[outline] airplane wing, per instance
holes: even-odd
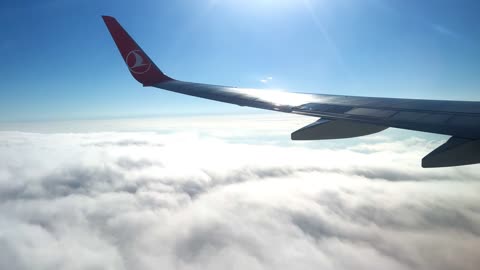
[[[422,166],[426,168],[456,166],[480,163],[480,102],[384,98],[298,93],[232,87],[186,82],[173,79],[164,74],[112,16],[102,16],[115,42],[133,77],[145,86],[149,86],[188,95],[243,106],[294,114],[306,115],[319,118],[319,120],[292,133],[291,138],[295,140],[315,140],[349,138],[367,135],[382,131],[391,127],[440,134],[452,136],[447,142],[423,158]]]

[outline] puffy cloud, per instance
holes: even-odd
[[[440,143],[427,137],[399,138],[391,134],[369,137],[338,147],[331,143],[292,143],[278,139],[280,127],[269,134],[260,128],[256,134],[239,132],[203,134],[195,131],[144,132],[35,133],[0,132],[0,269],[208,269],[353,269],[478,269],[480,242],[480,176],[475,167],[426,170],[419,167],[419,158]],[[257,138],[263,135],[278,141],[270,145]]]

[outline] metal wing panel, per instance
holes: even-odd
[[[317,94],[311,94],[317,99],[311,101],[323,103],[323,100],[327,97],[330,104],[343,105],[347,104],[357,106],[369,108],[383,108],[403,110],[413,110],[430,111],[456,113],[475,114],[480,114],[480,106],[478,101],[460,101],[438,100],[407,99],[393,98],[369,97],[347,96],[341,96]]]
[[[465,115],[453,113],[449,114],[442,112],[416,112],[397,110],[385,110],[357,108],[341,113],[344,108],[345,106],[334,105],[322,106],[316,106],[311,105],[307,106],[302,106],[298,108],[294,108],[293,113],[320,117],[328,119],[341,119],[353,121],[359,121],[365,123],[411,130],[441,134],[473,139],[480,138],[480,115]],[[340,113],[331,113],[335,110]]]
[[[333,120],[341,119],[369,124],[442,134],[463,138],[475,139],[480,138],[480,102],[446,101],[402,99],[342,96],[298,93],[294,93],[279,91],[239,88],[185,82],[172,80],[155,85],[156,87],[175,92],[237,105],[284,112],[320,117]]]
[[[447,141],[447,142],[436,149],[422,159],[422,167],[427,168],[435,168],[442,167],[459,166],[480,163],[480,155],[477,154],[480,152],[480,140],[471,140],[460,138],[453,137]]]
[[[331,120],[321,119],[315,122],[292,133],[291,136],[292,140],[314,140],[337,139],[351,138],[373,134],[387,129],[387,127],[356,122],[340,120]]]

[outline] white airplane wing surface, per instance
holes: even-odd
[[[423,158],[422,166],[427,168],[466,165],[480,163],[480,102],[466,101],[428,100],[369,97],[297,93],[213,85],[179,81],[166,76],[153,62],[113,17],[105,16],[103,18],[115,42],[133,77],[145,86],[149,86],[188,95],[243,106],[294,114],[306,115],[319,118],[317,121],[292,133],[291,138],[295,140],[315,140],[349,138],[376,133],[391,127],[447,135],[452,136],[447,142]]]

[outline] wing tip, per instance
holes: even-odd
[[[111,35],[123,59],[127,65],[132,76],[139,82],[146,86],[152,86],[158,83],[174,80],[162,72],[135,41],[120,24],[114,17],[106,15],[101,16]]]
[[[115,17],[107,15],[103,15],[101,16],[104,22],[107,23],[117,21]]]

